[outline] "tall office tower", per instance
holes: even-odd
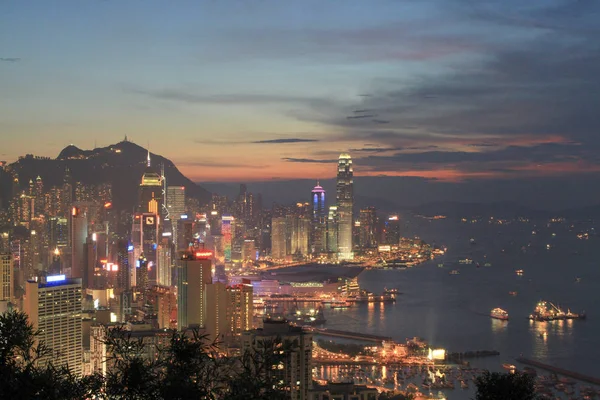
[[[88,223],[86,214],[78,206],[74,206],[71,208],[70,219],[70,236],[71,258],[71,271],[70,278],[83,278],[83,272],[86,261],[84,258],[84,247],[88,234]]]
[[[36,216],[44,213],[45,206],[45,200],[44,191],[43,187],[44,187],[42,179],[40,176],[37,176],[35,184],[35,190],[34,194],[35,198],[35,210]]]
[[[310,242],[311,246],[311,251],[314,253],[318,253],[326,251],[326,233],[327,211],[325,204],[325,191],[318,183],[313,189],[311,193],[312,199],[312,225]]]
[[[167,208],[169,212],[170,219],[175,220],[180,219],[181,215],[186,214],[185,193],[185,187],[181,186],[167,186]]]
[[[276,217],[272,218],[271,227],[271,257],[274,259],[283,259],[287,254],[286,237],[287,225],[286,218],[282,217]]]
[[[82,283],[82,287],[84,290],[94,288],[96,287],[95,276],[95,270],[97,265],[98,259],[97,235],[94,233],[87,238],[84,247],[84,253],[85,267],[83,271]]]
[[[206,321],[205,326],[209,341],[215,341],[224,342],[226,338],[228,317],[227,316],[228,300],[226,284],[221,282],[214,282],[211,284],[207,284],[206,287]]]
[[[207,219],[206,214],[197,215],[194,225],[194,232],[197,236],[200,243],[206,243],[209,235],[210,235],[209,228],[208,220]]]
[[[35,214],[35,197],[24,193],[22,193],[19,198],[18,219],[17,224],[29,228],[31,220]]]
[[[223,237],[223,241],[224,255],[225,262],[231,262],[232,258],[232,240],[234,232],[233,231],[233,226],[234,217],[226,215],[222,215],[222,221],[221,232]]]
[[[13,265],[12,255],[9,253],[0,253],[0,301],[6,301],[11,302],[14,296],[13,292],[14,284],[13,278],[14,274]]]
[[[171,244],[168,237],[163,237],[160,242],[157,249],[157,285],[169,287],[171,286],[172,267],[171,269],[172,262],[171,253]]]
[[[139,221],[140,225],[139,231],[141,234],[139,241],[141,244],[141,251],[146,259],[149,273],[148,276],[149,282],[156,282],[157,247],[158,247],[160,221],[158,215],[151,213],[143,213],[140,217],[135,219],[135,221]],[[133,243],[137,244],[138,240],[134,238]]]
[[[327,251],[331,253],[338,253],[338,241],[339,235],[338,231],[339,227],[339,221],[338,206],[330,206],[329,209],[327,224]]]
[[[179,221],[186,212],[185,191],[185,187],[181,186],[167,186],[167,208],[170,221],[171,219],[172,229],[172,236],[175,249],[179,249],[178,245],[179,235],[178,237],[179,227]]]
[[[399,246],[401,238],[400,219],[398,215],[391,215],[385,220],[383,233],[384,237],[384,243],[394,246]]]
[[[339,219],[338,226],[338,257],[343,260],[353,258],[353,245],[352,241],[353,219],[353,205],[354,201],[353,188],[353,169],[351,156],[345,153],[339,155],[337,175],[336,195]]]
[[[52,351],[52,355],[41,362],[52,361],[55,367],[68,366],[73,374],[79,377],[82,373],[82,318],[81,314],[82,294],[81,279],[77,278],[68,279],[63,275],[48,276],[45,281],[27,281],[26,286],[26,291],[23,305],[31,323],[40,333],[37,339],[44,342]]]
[[[44,206],[44,214],[48,217],[58,217],[59,215],[63,215],[62,210],[63,212],[62,203],[63,203],[62,196],[62,190],[56,187],[52,187],[44,196],[45,197]]]
[[[70,170],[66,167],[63,182],[61,198],[62,199],[61,210],[60,212],[63,217],[69,215],[70,210],[73,199],[73,188],[71,180]]]
[[[194,220],[187,217],[185,219],[181,219],[178,223],[178,230],[177,250],[179,251],[187,249],[191,246],[194,241]]]
[[[255,239],[244,239],[242,250],[242,259],[245,261],[255,261],[257,260],[257,256]]]
[[[63,248],[68,247],[69,241],[69,224],[67,218],[57,217],[50,217],[47,224],[48,228],[48,242],[50,249]]]
[[[178,306],[178,329],[182,330],[188,327],[197,326],[204,327],[206,320],[206,307],[205,286],[212,283],[211,269],[212,267],[212,254],[210,251],[194,250],[184,253],[178,264],[177,284]]]
[[[213,236],[217,235],[221,235],[221,218],[218,210],[212,210],[209,215],[208,218],[208,222],[210,226],[210,234]]]
[[[360,210],[360,214],[359,219],[360,223],[359,232],[359,243],[362,248],[372,248],[377,246],[377,222],[376,207],[368,207]]]
[[[147,258],[142,253],[139,257],[136,263],[136,286],[138,291],[142,292],[148,288],[148,281],[149,283],[148,274],[148,269],[149,267]]]
[[[310,221],[308,218],[293,216],[291,221],[292,225],[290,253],[296,255],[307,255],[309,251]]]
[[[163,200],[162,193],[162,176],[151,168],[150,154],[148,151],[147,163],[147,167],[142,177],[139,189],[139,212],[144,213],[150,213],[160,215],[162,211],[162,204]]]
[[[244,332],[242,336],[242,350],[251,354],[260,352],[259,346],[263,343],[282,341],[278,346],[282,351],[284,346],[290,346],[284,356],[283,363],[266,369],[266,373],[277,380],[284,383],[286,391],[292,400],[309,400],[309,392],[312,387],[312,334],[306,332],[300,327],[292,326],[285,320],[265,320],[262,328]]]
[[[129,258],[129,244],[127,240],[121,239],[116,242],[116,262],[118,266],[117,281],[117,288],[125,290],[131,290],[131,276]]]

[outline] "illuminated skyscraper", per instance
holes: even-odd
[[[86,242],[88,234],[88,228],[87,217],[81,208],[74,206],[71,208],[70,219],[70,235],[71,257],[71,278],[83,278],[84,274],[84,269],[87,264],[84,255],[84,246]]]
[[[168,287],[171,286],[171,278],[172,274],[171,261],[171,244],[168,237],[163,237],[157,249],[157,284],[159,285]]]
[[[353,205],[354,201],[353,190],[353,169],[351,156],[345,153],[339,155],[337,175],[336,196],[339,217],[338,228],[338,257],[341,259],[353,259],[353,254],[352,232],[353,230]]]
[[[327,251],[331,253],[338,253],[338,239],[339,235],[338,233],[339,223],[338,206],[330,206],[329,209],[327,224]]]
[[[384,230],[383,234],[385,243],[394,246],[399,246],[401,237],[400,226],[401,221],[398,215],[392,215],[387,218],[384,224]]]
[[[52,355],[42,360],[42,362],[52,361],[55,367],[68,366],[72,373],[77,376],[82,375],[82,319],[81,315],[82,297],[81,279],[68,279],[63,275],[48,276],[44,282],[30,281],[26,282],[26,291],[23,304],[25,313],[27,313],[29,320],[40,333],[37,339],[44,342],[52,351]]]
[[[181,186],[167,186],[167,208],[170,221],[171,219],[172,235],[172,239],[176,249],[178,249],[179,229],[179,221],[186,211],[185,196],[185,187]],[[188,244],[187,243],[182,247],[186,248]]]
[[[326,251],[326,233],[327,211],[325,204],[325,191],[317,181],[317,186],[314,187],[311,193],[312,197],[312,218],[311,245],[312,251],[318,253]]]
[[[271,257],[274,259],[284,259],[287,253],[286,238],[286,228],[287,224],[286,222],[286,218],[282,217],[276,217],[272,218],[271,225]]]
[[[148,153],[147,163],[147,167],[142,177],[139,192],[139,212],[146,213],[152,213],[157,215],[161,215],[163,198],[162,195],[162,176],[151,168],[150,153]]]
[[[13,277],[14,272],[13,268],[12,255],[9,253],[0,253],[0,301],[9,301],[9,302],[13,300],[13,290],[14,286]]]
[[[372,248],[377,246],[377,219],[376,210],[373,206],[360,210],[360,215],[359,219],[360,223],[359,232],[359,243],[362,248]]]
[[[234,218],[231,216],[223,215],[222,218],[221,232],[223,237],[223,241],[224,255],[225,262],[231,262],[232,258],[232,243],[233,233],[232,231]]]
[[[198,249],[186,252],[179,261],[177,278],[178,312],[178,329],[181,330],[188,327],[195,326],[204,327],[206,320],[206,290],[205,286],[212,283],[211,268],[212,270],[212,252]]]

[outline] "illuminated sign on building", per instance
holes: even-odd
[[[381,252],[390,252],[391,250],[391,246],[389,245],[379,245],[378,247],[378,251]]]
[[[53,282],[65,281],[66,279],[66,275],[62,274],[64,275],[55,275],[47,276],[46,280],[48,283]]]
[[[200,251],[195,253],[195,258],[198,259],[208,259],[212,257],[213,253],[210,251]]]

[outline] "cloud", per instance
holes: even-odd
[[[314,139],[290,138],[281,138],[279,139],[261,140],[250,142],[253,144],[279,144],[298,143],[313,142],[317,142],[320,140]]]
[[[177,164],[180,167],[191,167],[220,168],[232,168],[255,169],[264,169],[270,167],[267,165],[262,165],[248,164],[242,163],[214,161],[209,159],[206,159],[202,161],[178,161]]]
[[[312,107],[324,107],[333,104],[331,100],[323,98],[273,94],[263,93],[245,93],[223,94],[205,94],[200,90],[192,91],[184,89],[174,88],[152,89],[145,89],[126,85],[121,88],[127,92],[145,96],[161,100],[166,100],[194,104],[220,104],[224,105],[233,104],[306,104]]]
[[[318,163],[323,164],[336,163],[339,161],[336,159],[316,159],[302,158],[298,158],[285,157],[280,159],[287,162],[302,163]]]
[[[7,57],[0,57],[0,62],[6,62],[13,63],[21,61],[21,58]]]

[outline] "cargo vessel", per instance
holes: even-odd
[[[569,308],[566,313],[561,309],[555,305],[550,302],[545,301],[541,301],[537,303],[537,304],[532,314],[530,314],[529,319],[535,321],[550,321],[572,319],[585,319],[586,317],[585,313],[573,313]]]

